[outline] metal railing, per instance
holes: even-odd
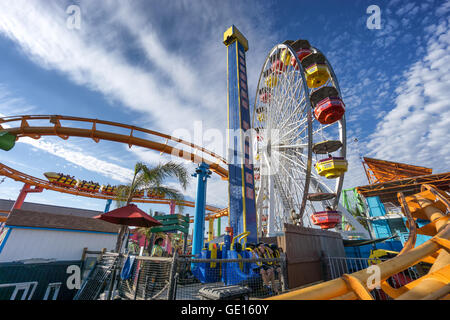
[[[324,261],[326,273],[325,276],[327,281],[339,278],[346,274],[351,274],[360,271],[387,260],[388,259],[373,258],[375,259],[365,258],[330,257],[323,257]],[[416,265],[391,276],[387,281],[393,288],[397,289],[408,283],[418,279],[423,273],[420,265]],[[375,300],[392,300],[379,288],[371,290],[371,294]]]

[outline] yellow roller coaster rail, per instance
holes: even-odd
[[[419,193],[406,197],[402,194],[398,194],[399,200],[411,226],[409,239],[404,248],[396,257],[378,264],[381,281],[381,289],[392,298],[398,300],[427,300],[450,299],[450,223],[449,219],[450,203],[450,196],[446,193],[432,185],[424,184]],[[341,277],[330,281],[269,298],[271,300],[353,300],[357,299],[366,300],[374,300],[367,285],[368,279],[373,275],[372,271],[366,269],[350,274],[345,274]],[[420,262],[425,262],[433,264],[427,274],[397,289],[392,288],[386,281],[390,277],[415,265]],[[416,233],[433,236],[420,246],[414,247]],[[426,226],[417,229],[412,222],[418,219],[422,219],[430,221]]]

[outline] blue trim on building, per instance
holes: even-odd
[[[12,229],[9,227],[8,226],[8,230],[5,236],[5,237],[0,245],[0,253],[1,253],[11,233]]]
[[[77,232],[92,233],[103,234],[107,234],[116,235],[117,233],[106,232],[92,231],[86,230],[66,229],[51,228],[35,227],[15,226],[6,226],[9,228],[14,229],[12,228],[19,229],[30,229],[39,230],[58,231]]]

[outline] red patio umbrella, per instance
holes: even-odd
[[[147,228],[156,226],[161,225],[161,222],[153,218],[149,215],[140,209],[134,204],[129,204],[129,205],[116,209],[100,215],[93,217],[99,219],[115,224],[130,226],[143,227]]]
[[[126,230],[125,226],[130,226],[143,227],[147,228],[157,226],[163,224],[140,209],[134,204],[130,204],[125,206],[108,212],[94,217],[94,218],[103,220],[111,223],[116,224],[122,225],[121,230],[118,237],[116,247],[116,251],[119,251],[122,245],[122,238]]]

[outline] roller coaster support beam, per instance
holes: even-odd
[[[195,209],[194,224],[192,246],[192,255],[196,255],[200,253],[203,247],[204,240],[205,214],[206,196],[207,184],[207,180],[211,174],[209,167],[206,163],[201,163],[193,176],[198,178],[197,192],[196,199]]]
[[[25,183],[22,189],[19,194],[19,195],[14,204],[11,210],[11,211],[15,209],[20,209],[28,193],[39,193],[43,191],[43,188],[41,187],[37,187],[37,186],[33,188],[28,184]]]

